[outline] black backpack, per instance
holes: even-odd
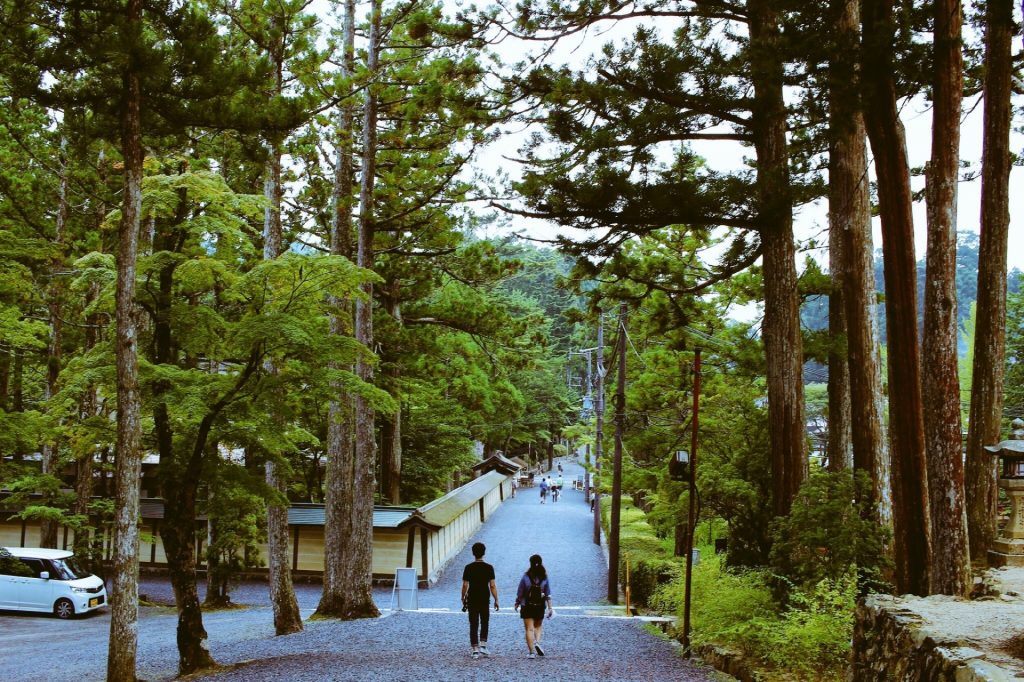
[[[527,592],[526,599],[526,605],[532,607],[544,607],[544,598],[540,583],[536,582],[531,578],[531,585]]]

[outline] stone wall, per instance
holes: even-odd
[[[948,600],[951,607],[955,601],[948,597],[910,598],[903,599],[884,595],[870,595],[857,610],[849,679],[853,682],[999,682],[1016,679],[1015,674],[985,659],[986,654],[963,641],[946,635],[915,607],[921,603],[933,608]]]

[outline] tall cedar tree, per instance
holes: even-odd
[[[927,369],[922,378],[922,390],[933,552],[930,573],[931,593],[966,596],[972,587],[967,541],[967,527],[964,500],[964,483],[957,345],[958,337],[956,280],[957,263],[956,222],[961,108],[963,84],[962,28],[962,8],[959,0],[935,0],[934,5],[934,57],[932,153],[926,176],[927,220],[927,271],[925,291],[922,360]]]
[[[372,520],[375,485],[374,469],[376,464],[375,415],[373,404],[365,395],[357,394],[354,401],[355,437],[353,464],[353,496],[349,519],[349,532],[342,537],[343,552],[347,555],[348,602],[343,610],[343,618],[376,617],[379,613],[372,596]],[[379,94],[382,0],[372,0],[366,66],[369,86],[364,101],[362,128],[362,148],[357,249],[357,265],[370,271],[375,267],[374,242],[376,225],[375,198]],[[366,352],[357,357],[356,374],[363,382],[372,383],[374,373],[370,358],[374,350],[373,331],[373,283],[367,282],[361,287],[363,296],[355,302],[355,339],[364,346]]]
[[[315,41],[314,18],[304,12],[308,4],[304,1],[265,3],[258,0],[244,0],[227,10],[232,24],[253,43],[258,54],[269,61],[271,69],[267,90],[270,96],[279,101],[285,94],[286,87],[296,86],[297,72],[318,68],[318,55],[312,46]],[[287,463],[280,452],[268,452],[265,464],[267,486],[276,492],[276,498],[267,508],[268,556],[268,571],[276,634],[281,635],[302,630],[302,622],[292,582],[287,513]],[[282,166],[283,144],[289,130],[276,126],[264,133],[268,156],[264,179],[264,192],[267,203],[264,220],[264,259],[271,260],[281,255],[284,240],[282,225],[283,193]],[[273,376],[278,371],[269,361],[264,370]]]
[[[323,592],[316,611],[317,616],[341,616],[345,614],[348,586],[345,566],[347,559],[345,548],[346,526],[355,490],[352,484],[354,455],[352,433],[353,428],[352,401],[338,380],[332,383],[332,398],[328,407],[325,489],[325,524]],[[332,210],[329,242],[331,254],[353,259],[352,220],[354,173],[355,106],[352,83],[355,73],[355,0],[344,0],[339,81],[342,88],[337,120],[335,164],[332,191]],[[334,300],[330,321],[331,334],[342,336],[350,332],[352,325],[352,307],[347,301]]]
[[[916,307],[916,282],[911,190],[904,129],[899,117],[894,69],[894,3],[890,0],[864,0],[862,9],[861,83],[865,122],[874,157],[878,186],[878,199],[882,230],[887,322],[889,394],[898,398],[889,402],[889,411],[893,496],[893,515],[896,589],[901,593],[928,595],[931,554],[931,534],[924,438]]]
[[[1012,0],[987,0],[986,5],[983,154],[982,165],[981,231],[979,260],[977,314],[965,474],[970,553],[973,559],[984,558],[995,537],[997,513],[997,460],[982,446],[1000,441],[1003,401],[1006,346],[1007,286],[1007,244],[1010,221],[1009,208],[1009,177],[1012,156],[1009,141],[1011,123],[1012,41],[1014,29]]]
[[[892,513],[889,454],[885,428],[877,318],[874,313],[876,295],[871,228],[870,200],[864,119],[859,106],[857,56],[860,21],[860,0],[835,0],[831,3],[833,34],[829,64],[829,118],[830,134],[829,165],[829,204],[830,244],[838,233],[838,253],[830,252],[830,265],[840,272],[841,299],[846,311],[846,357],[849,377],[851,436],[854,468],[867,474],[871,482],[871,498],[865,508],[873,508],[880,527],[891,528]]]

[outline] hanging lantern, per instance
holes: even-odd
[[[691,478],[690,457],[688,451],[680,450],[675,453],[669,463],[669,473],[671,481],[689,482]]]

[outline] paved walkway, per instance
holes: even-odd
[[[520,490],[516,498],[503,503],[469,543],[482,540],[488,547],[486,559],[495,565],[502,611],[491,616],[490,657],[474,661],[469,655],[468,626],[459,604],[462,567],[472,559],[469,546],[453,561],[434,588],[419,591],[420,612],[388,612],[391,590],[374,591],[384,618],[346,622],[324,621],[308,622],[303,633],[275,638],[265,582],[241,585],[232,598],[250,608],[203,614],[214,659],[230,668],[202,679],[247,682],[311,681],[376,682],[486,681],[547,682],[642,682],[716,679],[711,673],[680,658],[676,644],[647,633],[635,619],[607,616],[610,607],[602,606],[606,592],[606,566],[602,550],[592,543],[592,517],[580,491],[566,490],[558,503],[540,505],[538,488]],[[67,621],[24,615],[0,615],[0,678],[7,682],[46,680],[103,680],[110,614]],[[521,620],[512,609],[516,585],[533,552],[543,556],[551,578],[556,616],[544,625],[545,658],[527,659]],[[139,676],[148,680],[173,680],[177,658],[174,633],[176,618],[172,608],[143,608],[139,628]],[[319,585],[296,585],[302,615],[311,615],[320,596]],[[165,599],[166,581],[145,580],[143,591]],[[574,464],[565,464],[567,480],[583,471]],[[53,656],[55,640],[61,642],[61,656]]]
[[[582,492],[569,489],[572,478],[583,475],[582,466],[569,462],[563,462],[566,487],[557,503],[552,502],[550,493],[546,504],[540,504],[539,486],[517,490],[517,496],[501,505],[449,566],[435,586],[419,593],[421,607],[441,607],[458,608],[463,566],[472,561],[471,546],[476,541],[483,542],[487,548],[485,560],[494,565],[501,607],[512,609],[517,584],[529,565],[529,557],[534,553],[542,555],[551,582],[553,603],[556,611],[565,606],[583,606],[607,603],[607,565],[601,548],[593,543],[593,518]]]

